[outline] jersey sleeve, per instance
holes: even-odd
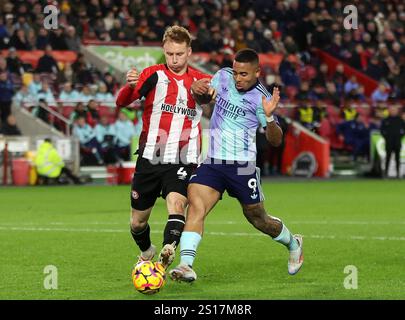
[[[221,70],[218,70],[211,79],[210,84],[210,86],[217,90],[218,92],[220,81],[220,76]]]
[[[256,116],[260,124],[263,128],[267,126],[266,116],[264,111],[262,103],[259,104],[256,110]]]
[[[154,69],[150,68],[145,68],[141,73],[137,84],[135,88],[131,88],[127,83],[123,88],[121,88],[117,96],[116,103],[117,107],[125,107],[129,105],[133,102],[141,98],[146,96],[149,91],[157,84],[158,77]]]

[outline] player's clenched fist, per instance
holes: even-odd
[[[209,78],[204,78],[193,82],[191,86],[191,90],[194,94],[198,95],[202,95],[208,93],[210,80]]]
[[[139,74],[136,68],[134,66],[132,69],[128,71],[126,76],[126,80],[128,84],[131,88],[135,88],[135,87],[137,84],[139,78]]]

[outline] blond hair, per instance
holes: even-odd
[[[176,26],[171,26],[166,29],[164,34],[162,43],[164,44],[167,41],[172,41],[177,43],[181,43],[185,42],[188,47],[190,47],[192,39],[190,34],[188,30],[184,27],[178,26],[174,25]]]

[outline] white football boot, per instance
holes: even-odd
[[[197,276],[194,270],[189,266],[185,264],[180,264],[169,272],[169,276],[170,276],[172,280],[179,281],[188,282],[192,282],[196,280]]]
[[[176,249],[175,242],[171,243],[173,244],[168,244],[164,245],[159,255],[158,261],[162,264],[165,269],[167,269],[173,262],[175,258],[175,251]]]
[[[288,273],[291,275],[295,275],[300,269],[301,268],[304,261],[303,252],[303,237],[300,235],[294,235],[293,237],[296,239],[299,245],[299,248],[295,250],[290,251],[288,265]]]
[[[151,245],[146,251],[142,251],[140,256],[138,256],[138,260],[137,264],[143,261],[152,261],[156,253],[156,248],[152,243]]]

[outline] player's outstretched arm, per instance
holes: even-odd
[[[278,88],[274,87],[272,96],[269,101],[265,96],[262,96],[262,101],[263,107],[266,117],[267,124],[266,129],[266,137],[272,146],[278,147],[282,143],[282,139],[283,135],[282,130],[273,118],[273,113],[277,107],[278,103],[280,99],[280,93]]]

